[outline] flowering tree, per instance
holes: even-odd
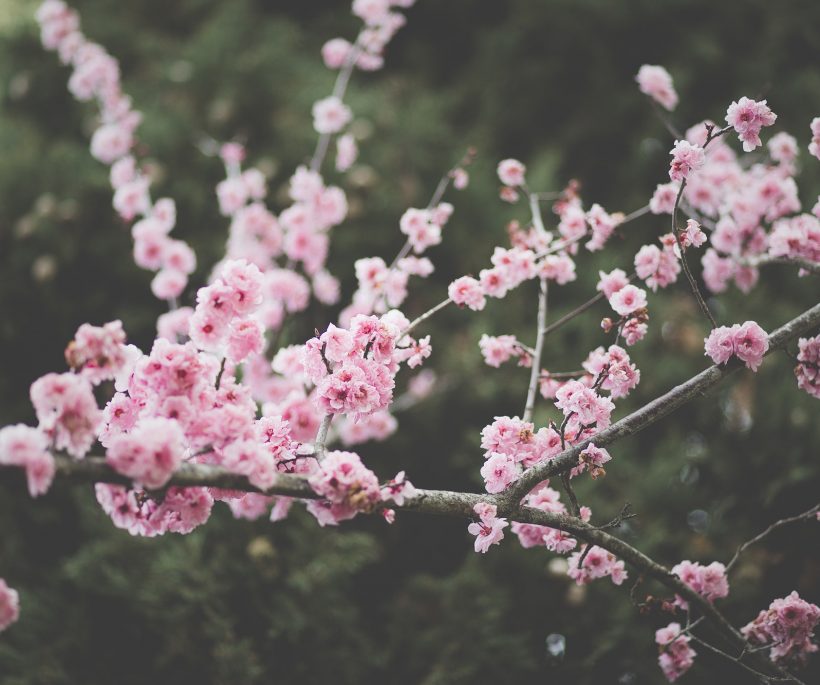
[[[244,168],[245,148],[233,142],[220,147],[226,178],[215,188],[220,211],[230,222],[226,253],[188,307],[185,293],[197,259],[189,245],[170,236],[177,216],[172,198],[152,199],[150,175],[135,153],[140,115],[121,88],[117,60],[83,35],[77,14],[59,0],[47,0],[38,11],[44,45],[73,69],[68,87],[76,98],[99,107],[99,125],[91,140],[91,155],[110,168],[114,210],[132,225],[135,263],[155,273],[150,289],[170,309],[157,320],[157,338],[148,354],[128,343],[120,322],[81,326],[65,351],[69,372],[47,374],[30,386],[38,426],[8,426],[0,430],[0,465],[25,470],[31,496],[42,495],[56,475],[94,482],[98,501],[115,525],[137,535],[185,534],[206,523],[217,500],[225,502],[237,517],[285,519],[293,503],[303,503],[321,526],[337,524],[360,514],[380,514],[390,524],[399,510],[465,517],[477,552],[486,552],[511,531],[525,548],[541,547],[568,558],[568,574],[580,585],[608,576],[618,586],[633,573],[662,583],[667,596],[642,600],[677,618],[656,633],[661,669],[671,681],[688,671],[699,648],[718,653],[762,679],[801,682],[796,671],[818,647],[811,640],[820,610],[794,593],[776,601],[740,630],[733,626],[715,603],[729,594],[729,574],[743,550],[784,525],[816,520],[820,506],[776,523],[740,548],[732,560],[704,565],[685,560],[668,569],[609,532],[632,515],[626,506],[614,521],[593,523],[592,510],[578,501],[572,480],[604,477],[613,443],[653,423],[744,367],[756,372],[766,355],[780,349],[794,356],[798,388],[820,398],[820,303],[768,334],[754,321],[719,327],[690,265],[700,256],[705,287],[718,294],[733,283],[746,293],[756,285],[760,268],[776,262],[801,271],[809,283],[820,271],[820,204],[804,214],[797,196],[797,141],[784,132],[770,137],[763,157],[739,157],[725,139],[736,133],[748,153],[762,146],[760,132],[777,121],[766,102],[742,98],[728,106],[724,128],[705,120],[681,134],[667,117],[679,102],[670,75],[660,66],[642,66],[636,80],[675,138],[667,182],[659,185],[646,206],[625,215],[584,203],[574,183],[553,197],[554,228],[542,213],[550,194],[529,187],[525,164],[510,158],[498,163],[501,200],[521,207],[528,219],[512,227],[508,247],[495,246],[486,269],[454,279],[444,300],[412,321],[402,313],[412,277],[428,277],[435,267],[425,252],[439,243],[454,206],[443,200],[446,192],[467,187],[473,150],[444,174],[426,207],[406,209],[398,225],[407,242],[391,261],[369,256],[354,263],[358,287],[337,319],[302,345],[281,346],[279,335],[287,319],[306,309],[311,297],[329,306],[342,300],[339,282],[325,269],[331,234],[347,217],[346,194],[321,174],[331,152],[340,175],[352,166],[358,151],[344,94],[354,71],[380,69],[386,44],[405,22],[402,10],[413,2],[355,0],[352,11],[364,24],[356,40],[333,39],[322,48],[324,63],[339,73],[333,93],[315,103],[312,113],[318,140],[309,164],[295,169],[288,188],[292,203],[275,214],[266,206],[266,178],[258,168]],[[395,381],[403,366],[416,370],[432,354],[431,339],[422,329],[429,318],[451,304],[474,311],[531,283],[537,285],[534,345],[494,330],[482,337],[479,350],[491,368],[514,359],[530,371],[521,416],[493,418],[480,433],[486,494],[420,489],[402,472],[382,483],[353,451],[331,449],[385,438],[397,429],[396,409],[429,393],[436,380],[424,370],[414,377],[407,395],[394,397]],[[681,274],[711,328],[703,349],[715,364],[614,423],[615,402],[637,387],[641,374],[626,350],[642,341],[650,325],[648,293],[678,283]],[[670,217],[670,230],[637,252],[632,269],[601,272],[596,295],[554,323],[548,321],[550,292],[575,279],[576,263],[588,252],[602,251],[615,233],[645,214]],[[605,299],[613,312],[600,323],[607,345],[583,352],[576,371],[549,371],[544,342],[550,333]],[[18,594],[0,580],[0,629],[18,617]],[[538,428],[532,418],[539,397],[555,406],[554,419]],[[811,154],[820,158],[820,117],[812,122]],[[709,624],[716,640],[701,632]]]

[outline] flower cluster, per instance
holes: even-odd
[[[29,493],[33,497],[43,494],[50,488],[55,472],[55,466],[54,459],[48,449],[48,439],[42,431],[22,424],[17,424],[0,429],[0,465],[11,465],[20,467],[25,469]]]
[[[529,548],[542,546],[553,552],[560,554],[567,554],[577,546],[577,541],[567,533],[558,529],[534,524],[526,524],[513,521],[511,529],[517,536],[522,547]],[[548,513],[567,514],[566,506],[560,501],[560,494],[549,486],[549,482],[545,481],[534,488],[524,499],[524,504],[528,507],[541,510]],[[588,519],[589,510],[585,509],[582,513],[583,519]]]
[[[310,381],[316,385],[314,401],[316,408],[326,414],[347,414],[357,418],[386,408],[393,399],[394,377],[406,348],[398,348],[397,343],[406,321],[397,311],[381,317],[358,315],[353,317],[349,330],[330,325],[320,337],[311,339],[304,347],[302,363]]]
[[[609,576],[614,585],[621,585],[628,576],[624,562],[618,559],[610,552],[599,547],[593,547],[588,551],[577,551],[568,557],[569,568],[568,575],[579,585],[587,584],[594,580]]]
[[[609,426],[614,405],[611,399],[600,395],[596,390],[577,380],[570,380],[561,387],[556,393],[555,406],[563,412],[565,420],[565,436],[572,436],[572,438],[567,437],[567,442],[574,443]]]
[[[135,483],[151,489],[156,489],[164,486],[181,463],[185,455],[184,435],[178,422],[167,418],[158,417],[141,420],[131,431],[112,437],[106,455],[107,462],[117,471],[133,479]]]
[[[715,364],[725,364],[733,355],[740,359],[750,370],[757,371],[769,347],[768,335],[756,322],[748,321],[743,324],[735,324],[730,327],[723,326],[713,329],[709,336],[705,339],[705,354],[709,356]]]
[[[681,624],[674,622],[656,632],[655,640],[659,647],[660,654],[658,658],[659,664],[668,681],[673,682],[691,668],[694,663],[694,657],[698,654],[689,646],[690,636],[682,634]]]
[[[820,399],[820,335],[810,338],[801,338],[798,342],[798,348],[797,365],[794,370],[799,388],[816,398]]]
[[[664,288],[676,282],[681,269],[678,257],[675,252],[677,243],[674,235],[668,234],[661,238],[661,247],[654,245],[645,245],[640,248],[634,259],[634,263],[636,275],[653,291],[657,291],[658,287]]]
[[[67,347],[65,351],[66,362],[70,368],[84,376],[95,385],[107,380],[113,380],[127,370],[137,348],[126,346],[126,338],[121,322],[117,320],[99,327],[88,324],[82,324],[77,331],[75,338]]]
[[[741,632],[755,646],[771,646],[769,652],[771,660],[788,666],[804,664],[811,653],[818,651],[818,646],[812,642],[813,633],[820,620],[820,607],[801,599],[796,591],[786,597],[774,600],[767,610],[762,610],[755,619],[744,627]]]
[[[69,373],[58,374],[50,372],[33,383],[30,390],[30,396],[39,424],[38,428],[48,437],[50,445],[57,450],[65,450],[74,457],[82,457],[90,450],[96,439],[96,433],[102,422],[102,414],[97,405],[90,381],[83,376]]]
[[[360,511],[368,512],[373,510],[382,498],[377,476],[363,464],[359,456],[353,452],[335,451],[327,454],[319,467],[309,479],[309,483],[314,491],[323,497],[325,501],[311,502],[307,507],[316,517],[320,525],[335,525],[340,521],[352,518]]]
[[[232,260],[224,263],[215,282],[197,291],[197,306],[189,322],[189,337],[200,349],[221,354],[234,363],[240,363],[253,354],[258,354],[262,351],[264,343],[262,324],[254,316],[262,303],[263,293],[263,275],[257,267],[243,260]]]
[[[475,543],[474,547],[476,552],[486,553],[490,546],[500,543],[504,536],[503,529],[509,525],[508,521],[504,518],[499,518],[496,516],[497,510],[496,506],[484,503],[479,503],[475,505],[474,510],[479,517],[478,521],[471,522],[468,526],[468,532],[475,537]]]
[[[727,111],[726,118],[727,123],[738,133],[738,137],[742,141],[744,151],[750,152],[762,144],[759,135],[762,128],[773,125],[777,119],[777,115],[773,113],[767,105],[766,100],[756,101],[741,96],[740,101],[732,102]]]
[[[46,0],[37,11],[37,19],[40,25],[42,43],[46,49],[57,51],[62,62],[73,67],[68,89],[80,101],[95,100],[100,110],[100,124],[91,138],[91,155],[111,168],[110,179],[114,191],[113,206],[126,222],[142,216],[132,227],[135,263],[142,268],[158,272],[152,283],[152,290],[158,298],[172,300],[180,295],[196,265],[195,255],[187,243],[168,237],[177,219],[173,200],[163,199],[151,202],[149,177],[139,169],[131,152],[136,143],[135,131],[141,121],[141,114],[133,109],[130,98],[121,91],[119,64],[103,47],[88,40],[82,32],[78,15],[61,0]]]
[[[519,366],[530,366],[532,358],[528,350],[512,335],[490,336],[483,333],[479,343],[479,347],[487,365],[497,368],[502,364],[513,358],[518,359]]]
[[[561,450],[561,437],[554,428],[542,428],[536,431],[533,423],[523,421],[519,417],[496,417],[494,421],[482,429],[481,447],[485,450],[485,462],[480,471],[485,480],[487,492],[492,493],[501,492],[519,477],[521,467],[527,468],[557,455]]]
[[[672,156],[672,161],[670,165],[669,174],[670,179],[674,182],[681,182],[687,179],[694,172],[698,171],[705,164],[705,152],[701,146],[693,144],[686,140],[676,140],[673,149],[669,152]]]
[[[728,595],[729,589],[725,566],[718,562],[713,562],[707,566],[694,562],[684,560],[671,569],[672,573],[676,575],[687,585],[710,602]],[[679,603],[686,605],[684,601],[679,599]]]

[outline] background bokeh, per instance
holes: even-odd
[[[474,554],[465,521],[400,515],[392,527],[366,516],[335,529],[321,529],[302,511],[282,523],[237,521],[219,504],[210,523],[188,536],[143,540],[114,528],[95,503],[91,487],[58,483],[46,497],[32,503],[16,476],[0,477],[0,575],[21,591],[22,620],[0,637],[0,682],[5,684],[258,683],[662,683],[653,636],[668,617],[639,613],[628,595],[636,574],[620,589],[605,581],[577,589],[543,550],[522,550],[513,538],[483,556]],[[510,219],[526,219],[525,209],[499,203],[494,166],[503,156],[523,159],[536,189],[559,190],[573,177],[582,181],[584,200],[627,212],[642,206],[665,175],[670,139],[632,80],[641,63],[663,64],[672,72],[683,101],[674,117],[681,129],[707,117],[720,120],[731,99],[765,96],[779,117],[775,129],[792,131],[801,145],[801,198],[809,208],[820,190],[820,164],[805,153],[811,117],[820,114],[820,5],[815,2],[655,0],[419,1],[388,51],[385,71],[355,75],[349,93],[362,158],[343,183],[351,205],[349,220],[334,232],[331,268],[353,292],[352,260],[362,256],[392,257],[402,242],[397,220],[407,206],[424,206],[439,177],[471,144],[479,150],[469,189],[446,196],[456,207],[442,244],[431,251],[438,271],[415,289],[405,310],[411,317],[441,299],[452,277],[482,269]],[[212,190],[223,174],[219,161],[206,153],[209,139],[244,141],[253,162],[269,173],[274,208],[282,208],[288,174],[313,151],[310,104],[330,91],[334,75],[322,66],[318,48],[331,36],[353,36],[358,26],[346,2],[234,0],[85,0],[77,3],[86,33],[121,60],[125,87],[145,116],[140,142],[156,169],[157,191],[178,200],[178,234],[197,249],[200,283],[222,251],[227,232]],[[94,111],[73,101],[66,88],[67,70],[41,49],[32,17],[36,2],[2,0],[0,9],[0,424],[33,420],[27,386],[46,371],[63,369],[62,350],[80,323],[122,319],[131,341],[147,349],[163,306],[149,294],[150,275],[132,264],[129,232],[111,209],[107,170],[87,153]],[[746,373],[615,448],[607,477],[579,490],[599,522],[613,517],[628,500],[640,515],[619,533],[662,562],[728,560],[737,544],[776,519],[811,507],[820,489],[818,403],[796,389],[789,360],[778,353],[755,375]],[[494,416],[522,412],[527,371],[483,367],[476,342],[483,331],[532,339],[537,294],[532,283],[478,314],[449,309],[428,324],[435,351],[429,363],[448,384],[439,394],[400,416],[401,430],[389,441],[360,448],[365,461],[383,477],[404,467],[417,486],[479,490],[479,431]],[[805,599],[820,602],[820,552],[816,527],[804,526],[780,532],[744,557],[723,607],[742,626],[774,598],[796,589]],[[651,334],[630,352],[643,373],[640,388],[617,410],[620,415],[702,369],[705,328],[682,281],[651,299]],[[775,265],[751,295],[729,292],[710,302],[723,323],[754,318],[769,330],[818,300],[819,286]],[[626,227],[605,253],[581,257],[577,282],[551,291],[550,316],[554,319],[591,295],[599,268],[628,267],[637,248],[668,229],[665,220],[648,216]],[[597,324],[605,309],[595,309],[547,339],[546,367],[556,370],[575,368],[588,350],[606,341]],[[702,653],[684,683],[752,682],[738,668]],[[288,342],[301,341],[336,314],[318,306],[287,331]],[[551,633],[566,637],[565,655],[552,659],[545,644]],[[552,414],[543,401],[536,414],[542,426]],[[817,663],[805,680],[820,681]]]

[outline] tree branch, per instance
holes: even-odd
[[[519,501],[539,482],[564,472],[576,466],[580,452],[593,442],[599,447],[603,447],[643,429],[704,393],[744,366],[733,358],[724,366],[713,365],[618,421],[606,429],[561,452],[548,462],[529,468],[507,491],[505,496]],[[820,325],[820,303],[770,333],[767,355],[801,335]]]

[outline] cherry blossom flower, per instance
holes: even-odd
[[[726,121],[738,134],[739,139],[743,142],[743,151],[750,152],[762,144],[759,134],[763,127],[773,125],[778,117],[767,106],[766,99],[758,102],[745,97],[741,97],[739,101],[732,102],[727,111]]]
[[[652,65],[642,65],[636,77],[641,92],[647,95],[669,111],[674,110],[678,103],[678,96],[674,88],[671,76],[666,69],[660,66]]]
[[[509,525],[505,518],[498,518],[496,515],[497,510],[495,506],[483,503],[475,504],[474,511],[479,517],[479,521],[468,524],[468,532],[476,537],[475,542],[475,552],[486,553],[490,546],[500,543],[504,536],[503,529]]]
[[[4,579],[0,578],[0,632],[5,630],[19,618],[19,596],[16,590],[9,587]]]
[[[697,654],[689,645],[690,639],[688,635],[681,634],[683,629],[679,623],[673,622],[656,632],[656,642],[659,646],[660,652],[658,660],[663,673],[669,681],[673,682],[691,668],[694,663],[694,658]]]

